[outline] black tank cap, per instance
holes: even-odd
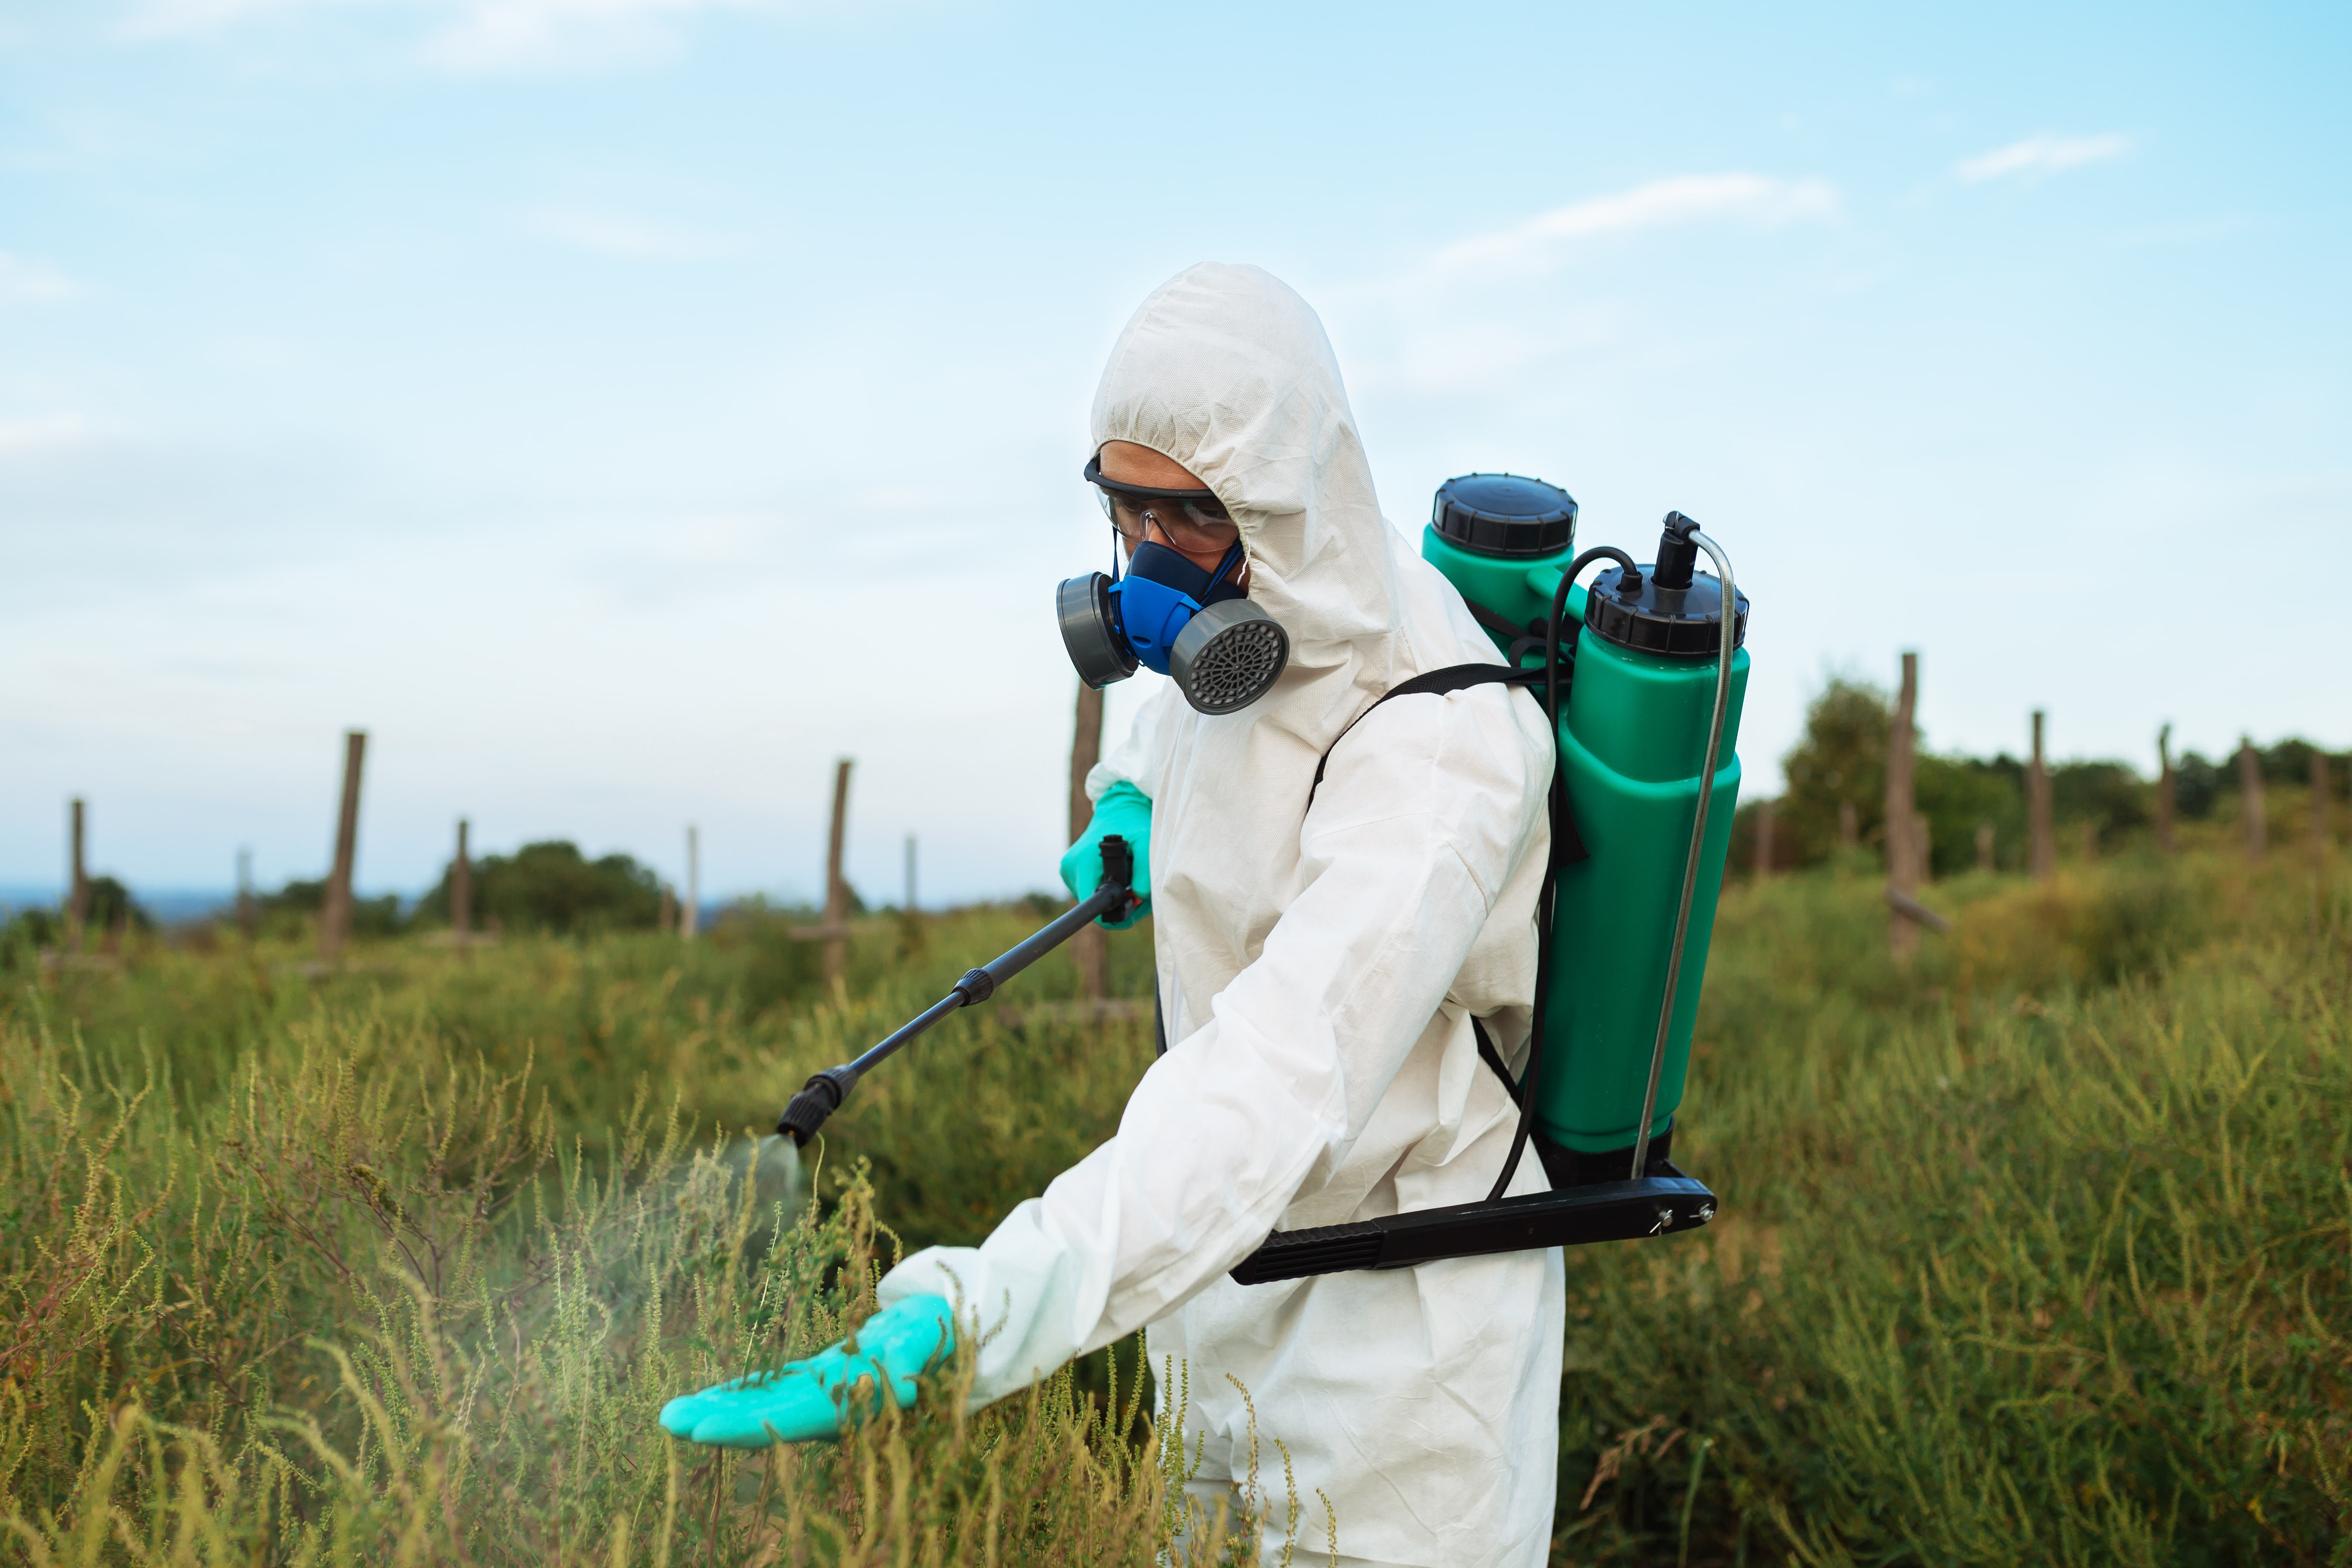
[[[1675,658],[1706,658],[1720,652],[1721,580],[1692,569],[1698,547],[1687,535],[1696,525],[1674,512],[1660,543],[1658,563],[1645,566],[1642,579],[1633,594],[1623,592],[1624,569],[1613,565],[1593,579],[1586,601],[1585,626],[1597,636],[1622,647]],[[1736,607],[1733,647],[1742,646],[1750,606],[1747,595],[1740,594]]]
[[[1442,536],[1475,553],[1496,556],[1538,556],[1564,551],[1572,544],[1578,503],[1564,489],[1539,479],[1505,474],[1473,474],[1451,479],[1435,491],[1431,523]]]

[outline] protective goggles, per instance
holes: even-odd
[[[1098,456],[1088,459],[1084,470],[1085,479],[1095,487],[1105,513],[1130,546],[1143,542],[1153,526],[1177,548],[1194,552],[1223,552],[1238,541],[1238,526],[1211,489],[1176,489],[1134,485],[1106,479],[1101,473]]]

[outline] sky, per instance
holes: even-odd
[[[1503,468],[1563,484],[1581,503],[1580,541],[1650,552],[1669,508],[1696,516],[1730,553],[1753,603],[1747,794],[1772,791],[1809,698],[1834,673],[1887,682],[1916,648],[1927,745],[2016,752],[2044,707],[2054,754],[2151,762],[2158,725],[2207,753],[2291,734],[2352,744],[2342,647],[2352,630],[2352,13],[2340,6],[1108,5],[746,0],[0,0],[0,885],[58,881],[68,798],[89,800],[92,864],[141,888],[224,887],[245,847],[264,885],[324,871],[344,728],[371,734],[357,880],[365,892],[429,886],[467,816],[479,853],[557,836],[682,877],[686,825],[699,827],[705,895],[815,893],[834,759],[855,757],[848,874],[871,901],[896,899],[911,834],[927,904],[1051,886],[1063,836],[1073,679],[1049,611],[1052,586],[1107,555],[1102,519],[1080,479],[1093,381],[1121,322],[1155,284],[1202,258],[1265,265],[1317,306],[1336,345],[1389,518],[1416,536],[1445,477]],[[1111,691],[1113,728],[1133,711],[1148,675]]]

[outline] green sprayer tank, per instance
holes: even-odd
[[[1568,593],[1559,642],[1574,656],[1556,740],[1573,838],[1563,843],[1549,940],[1551,966],[1535,1116],[1538,1147],[1555,1187],[1625,1178],[1639,1131],[1715,701],[1720,644],[1720,581],[1694,569],[1697,548],[1675,513],[1652,562],[1615,567]],[[1422,552],[1456,586],[1512,662],[1540,668],[1545,623],[1572,555],[1577,506],[1565,491],[1542,481],[1507,475],[1466,475],[1440,488]],[[1651,1126],[1650,1163],[1664,1160],[1680,1099],[1740,777],[1735,745],[1749,658],[1735,652],[1717,770]],[[1748,604],[1739,595],[1733,629],[1743,638]]]

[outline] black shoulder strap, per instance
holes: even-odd
[[[1376,708],[1393,698],[1419,694],[1444,694],[1484,684],[1530,686],[1543,679],[1541,669],[1515,669],[1497,664],[1472,663],[1424,672],[1397,684],[1352,719],[1318,760],[1307,805],[1310,810],[1333,750],[1351,729]],[[1551,853],[1556,865],[1573,865],[1591,857],[1556,774],[1551,804],[1553,833]]]
[[[1542,670],[1515,669],[1502,665],[1484,662],[1448,667],[1417,675],[1393,686],[1350,721],[1318,761],[1307,803],[1309,807],[1323,778],[1332,751],[1356,724],[1383,703],[1394,698],[1420,694],[1444,695],[1475,686],[1488,684],[1528,686],[1541,679]]]
[[[1513,1078],[1481,1020],[1474,1016],[1471,1020],[1479,1057],[1499,1079],[1515,1106],[1521,1104],[1521,1084]]]

